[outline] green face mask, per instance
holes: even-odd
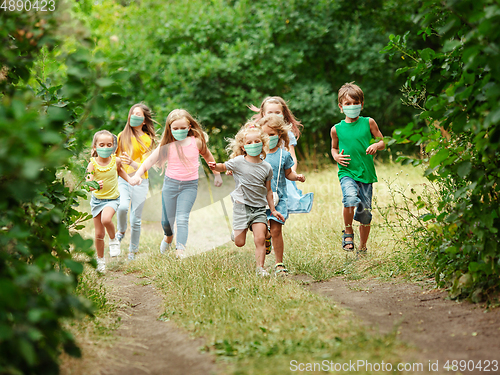
[[[180,141],[184,140],[187,136],[189,131],[189,129],[188,128],[184,129],[172,130],[172,134],[175,139],[175,140]]]
[[[269,149],[271,149],[275,148],[278,142],[279,138],[279,136],[278,135],[274,135],[269,137]]]
[[[133,127],[137,127],[141,125],[144,121],[145,118],[140,116],[132,115],[131,114],[130,121],[130,125]]]
[[[257,156],[261,154],[263,145],[262,142],[258,142],[260,143],[248,144],[244,145],[244,148],[248,155],[253,156]]]
[[[114,150],[114,148],[104,147],[100,148],[96,148],[97,153],[99,157],[103,158],[107,158],[113,154]]]

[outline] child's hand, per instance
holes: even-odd
[[[120,156],[121,161],[125,164],[129,165],[131,164],[133,160],[131,158],[126,152],[122,152]]]
[[[304,182],[305,182],[305,176],[301,174],[298,174],[297,177],[297,181]]]
[[[221,176],[219,173],[214,175],[214,185],[215,187],[219,187],[222,186],[223,181],[222,180]]]
[[[378,147],[376,143],[375,143],[371,145],[366,149],[366,154],[373,155],[378,151]]]
[[[130,178],[130,184],[133,186],[140,185],[142,182],[142,178],[139,176],[136,175]]]
[[[275,210],[271,212],[271,214],[280,220],[284,222],[285,220],[285,219],[281,213],[279,213],[275,208]]]
[[[226,170],[226,175],[231,176],[233,175],[233,171],[231,170]]]
[[[103,188],[103,180],[98,180],[100,181],[97,181],[99,185],[99,189],[97,190],[102,190]]]
[[[207,162],[208,165],[211,170],[214,171],[216,167],[216,164],[218,163],[214,162]]]
[[[342,150],[341,153],[337,154],[335,160],[337,163],[343,166],[347,166],[348,165],[350,160],[350,155],[344,155],[344,150]]]

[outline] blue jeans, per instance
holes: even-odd
[[[363,183],[355,180],[347,176],[341,177],[340,183],[343,196],[342,202],[344,207],[356,207],[356,211],[354,216],[354,220],[366,225],[371,223],[372,217],[371,211],[372,191],[372,183]]]
[[[144,206],[149,188],[149,179],[144,179],[140,185],[132,186],[119,176],[118,182],[118,186],[120,193],[120,205],[117,211],[117,231],[124,233],[127,228],[127,215],[130,205],[130,216],[131,238],[129,247],[129,251],[134,253],[138,250],[141,231],[141,219]]]
[[[165,176],[162,192],[162,217],[161,221],[165,236],[172,236],[175,222],[177,222],[177,226],[176,249],[184,249],[187,242],[188,234],[188,230],[189,216],[197,196],[198,184],[198,179],[189,181],[180,181]]]

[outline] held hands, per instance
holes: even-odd
[[[134,176],[130,178],[130,185],[134,186],[139,185],[142,183],[142,178],[140,176],[136,175],[135,175]]]
[[[211,170],[214,171],[216,167],[216,164],[218,163],[214,162],[207,162],[208,165]]]
[[[305,176],[302,174],[297,174],[297,178],[296,180],[301,182],[305,182]]]
[[[214,174],[214,186],[217,187],[218,187],[222,186],[223,180],[222,182],[222,178],[220,174],[221,173],[216,173],[218,174]]]
[[[349,163],[350,159],[350,155],[344,155],[344,150],[342,150],[341,153],[337,154],[335,158],[334,159],[337,163],[343,166],[347,166]],[[368,150],[367,151],[368,153]]]
[[[271,212],[271,214],[280,220],[284,222],[285,220],[285,219],[281,213],[279,213],[275,208],[274,211]]]

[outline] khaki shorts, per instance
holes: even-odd
[[[251,231],[251,226],[255,223],[263,223],[267,225],[266,207],[254,207],[244,204],[236,202],[233,202],[233,230],[241,230],[250,229]]]

